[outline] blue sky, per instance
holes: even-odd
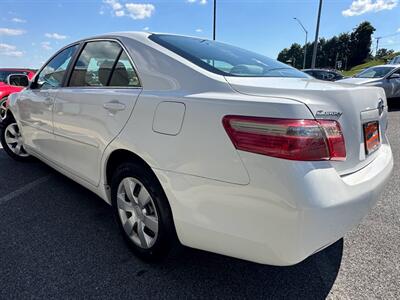
[[[141,0],[21,0],[0,0],[0,67],[29,67],[38,68],[56,51],[64,45],[81,38],[108,32],[132,30],[146,30],[158,32],[167,32],[208,37],[212,37],[212,0],[155,0],[151,1]],[[292,17],[298,17],[309,31],[309,38],[314,39],[318,0],[217,0],[218,9],[217,36],[218,40],[236,45],[276,58],[279,51],[293,42],[304,43],[304,33]],[[350,31],[361,22],[365,20],[370,21],[377,30],[375,36],[391,36],[381,39],[382,47],[400,50],[400,0],[324,0],[321,23],[320,36],[327,37],[343,32]]]

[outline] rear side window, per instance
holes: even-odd
[[[123,51],[120,56],[116,65],[113,71],[110,81],[109,86],[118,86],[122,87],[125,86],[132,87],[136,87],[140,86],[139,80],[137,75],[125,51]]]
[[[76,87],[102,87],[107,86],[130,87],[139,86],[139,82],[135,71],[126,54],[118,43],[111,41],[100,41],[96,42],[89,42],[85,45],[74,66],[69,84],[69,86]]]

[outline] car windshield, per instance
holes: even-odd
[[[17,71],[13,70],[9,70],[3,71],[5,70],[0,70],[0,82],[2,82],[6,83],[7,79],[7,77],[11,74],[26,74],[26,72]]]
[[[385,76],[395,68],[393,67],[379,66],[381,67],[372,67],[365,70],[361,72],[354,77],[358,78],[382,78]]]
[[[256,53],[236,47],[222,43],[198,38],[158,34],[153,34],[149,38],[157,43],[181,56],[195,64],[211,72],[226,76],[257,77],[284,77],[309,78],[309,76],[292,67],[277,61]]]
[[[400,56],[398,56],[394,58],[390,61],[389,65],[390,64],[400,64]]]

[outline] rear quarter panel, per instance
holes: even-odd
[[[152,168],[222,181],[236,184],[247,185],[250,181],[249,176],[237,152],[225,131],[222,124],[222,118],[226,115],[244,115],[294,118],[312,118],[311,114],[305,105],[291,100],[262,98],[240,95],[234,92],[225,94],[217,93],[205,93],[174,97],[169,94],[157,94],[147,91],[143,91],[139,98],[132,115],[123,131],[113,143],[112,148],[119,149],[129,149],[144,159]],[[166,101],[178,101],[184,104],[186,108],[182,125],[180,132],[174,136],[154,131],[153,120],[155,112],[159,104]]]

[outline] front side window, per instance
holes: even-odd
[[[107,86],[130,87],[138,86],[139,82],[135,71],[126,54],[118,43],[111,41],[97,41],[95,42],[88,42],[81,53],[74,67],[69,84],[72,87],[102,87]]]
[[[48,89],[51,88],[56,88],[61,86],[64,77],[69,64],[79,45],[75,45],[65,49],[55,56],[42,70],[38,75],[36,81],[36,88]]]
[[[152,34],[149,38],[153,41],[183,57],[196,65],[214,73],[226,76],[255,77],[284,77],[309,78],[305,73],[301,72],[294,68],[262,55],[236,47],[218,42],[197,38],[160,34]]]

